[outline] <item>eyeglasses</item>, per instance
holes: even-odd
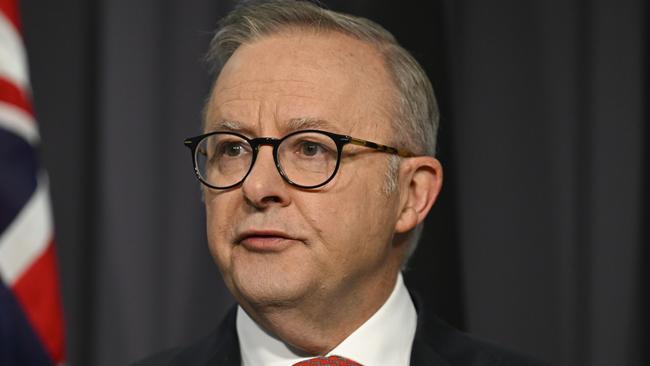
[[[357,145],[404,157],[410,157],[414,155],[407,151],[348,136],[317,130],[301,130],[289,134],[281,138],[261,137],[251,139],[238,133],[217,131],[185,139],[184,143],[191,151],[195,174],[202,183],[214,189],[227,189],[241,184],[251,172],[261,145],[273,146],[273,157],[278,172],[287,183],[305,189],[312,189],[320,187],[332,180],[339,168],[343,147],[347,144]]]

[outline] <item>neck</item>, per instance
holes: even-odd
[[[397,271],[386,271],[372,280],[364,279],[355,281],[340,292],[324,299],[315,296],[290,306],[280,306],[256,307],[242,304],[247,313],[261,326],[287,344],[310,355],[324,355],[333,349],[344,340],[374,314],[386,301],[394,288],[397,275]],[[373,286],[355,286],[354,282],[365,283],[371,283]]]

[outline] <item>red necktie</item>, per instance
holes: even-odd
[[[318,357],[296,363],[292,366],[364,366],[356,362],[339,356],[330,356],[328,357]]]

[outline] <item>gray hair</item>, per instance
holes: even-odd
[[[411,54],[398,44],[394,36],[378,24],[366,19],[336,12],[322,8],[308,1],[285,0],[271,0],[267,1],[245,1],[222,20],[220,26],[211,42],[206,58],[216,75],[215,82],[221,69],[239,47],[244,44],[251,43],[263,37],[294,29],[305,29],[317,32],[338,32],[364,42],[375,47],[384,59],[385,66],[396,88],[395,96],[396,102],[393,107],[395,117],[392,126],[394,137],[389,143],[408,150],[417,155],[435,156],[439,113],[432,86],[425,72]],[[396,180],[399,167],[399,158],[390,156],[388,163],[387,181],[383,190],[389,194],[397,188]],[[422,229],[422,223],[414,230],[407,257],[414,251]]]

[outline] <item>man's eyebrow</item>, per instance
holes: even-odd
[[[242,125],[242,123],[237,121],[231,120],[220,120],[214,123],[210,123],[209,126],[210,131],[225,131],[240,132],[245,129]]]
[[[326,120],[322,119],[308,117],[292,118],[287,122],[286,129],[289,131],[293,131],[311,129],[323,129],[335,132],[332,124]],[[224,119],[208,124],[208,131],[218,131],[243,132],[250,132],[248,127],[247,127],[241,122],[233,120],[226,120]]]
[[[300,118],[296,118],[289,120],[288,125],[288,129],[293,130],[316,129],[325,129],[330,130],[334,127],[331,123],[325,120],[321,119],[306,117],[302,117]]]

